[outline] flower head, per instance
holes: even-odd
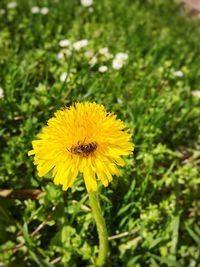
[[[112,62],[112,68],[115,69],[121,69],[122,68],[124,63],[122,62],[124,61],[115,58]]]
[[[93,4],[93,0],[80,0],[81,5],[85,6],[86,7],[91,6]]]
[[[103,73],[107,71],[108,69],[109,68],[105,65],[103,65],[98,68],[99,72]]]
[[[123,166],[125,163],[121,156],[131,154],[133,150],[133,145],[130,141],[131,135],[125,128],[125,124],[112,113],[108,113],[103,106],[95,103],[86,102],[84,103],[77,103],[74,105],[56,112],[54,117],[48,120],[47,126],[43,128],[41,133],[37,135],[38,139],[32,142],[33,150],[29,151],[29,155],[35,155],[34,164],[37,165],[39,176],[43,176],[51,170],[55,184],[61,184],[66,191],[73,183],[79,172],[83,175],[88,192],[97,191],[97,182],[96,178],[102,182],[106,187],[112,179],[112,175],[119,175],[120,173],[118,166]]]
[[[198,97],[196,98],[200,98],[200,90],[194,90],[193,92],[192,90],[192,95]]]
[[[108,49],[108,47],[102,47],[104,48],[100,48],[98,52],[100,54],[98,55],[104,56],[102,57],[106,60],[110,60],[109,59],[113,58],[113,54],[110,53]]]
[[[31,7],[31,12],[32,14],[36,14],[40,13],[40,8],[38,6],[35,6]]]
[[[7,5],[8,10],[9,9],[13,9],[17,7],[17,3],[15,2],[9,2]]]
[[[65,54],[63,52],[59,52],[57,55],[57,59],[61,60],[65,58]]]
[[[84,54],[85,56],[85,57],[89,59],[93,57],[94,53],[92,50],[87,50],[87,52],[86,50]]]
[[[108,47],[104,47],[99,49],[99,54],[104,55],[108,54],[109,52]]]
[[[3,98],[4,96],[4,92],[3,88],[0,87],[0,98]]]
[[[64,40],[60,40],[59,45],[61,47],[66,47],[70,45],[70,41],[66,39],[62,39]]]
[[[88,40],[86,39],[82,39],[84,40],[80,40],[76,42],[73,44],[73,48],[76,50],[79,50],[84,47],[88,45]]]
[[[121,69],[125,63],[125,62],[128,58],[128,55],[126,53],[120,52],[119,54],[118,52],[113,60],[112,65],[113,69]]]
[[[5,9],[0,9],[0,14],[3,15],[5,14]]]
[[[98,60],[96,56],[93,56],[89,61],[89,64],[92,68],[96,63],[97,65]]]
[[[124,61],[128,59],[128,55],[127,54],[123,52],[120,52],[116,54],[115,58],[119,60]]]
[[[63,72],[60,76],[60,81],[63,82],[65,81],[68,75],[67,72]]]
[[[46,7],[43,7],[40,9],[40,13],[43,15],[47,15],[49,11],[50,10]]]
[[[173,75],[177,77],[183,77],[184,75],[184,73],[180,70],[178,70],[174,72]]]

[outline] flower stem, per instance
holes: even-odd
[[[99,252],[98,256],[96,260],[96,265],[97,267],[101,267],[105,264],[108,253],[108,237],[107,230],[104,218],[102,214],[98,196],[98,193],[96,192],[88,192],[90,203],[92,210],[93,215],[97,226],[97,228],[99,239]]]

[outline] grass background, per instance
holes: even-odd
[[[107,266],[153,267],[164,266],[177,267],[181,266],[194,267],[200,266],[200,206],[199,197],[200,141],[199,137],[200,119],[200,100],[190,92],[200,89],[199,46],[200,23],[198,17],[194,18],[173,1],[151,0],[110,0],[94,1],[92,8],[82,7],[78,1],[68,0],[49,1],[18,0],[16,8],[11,9],[7,7],[8,1],[1,0],[0,9],[5,10],[5,14],[0,14],[0,85],[4,90],[4,97],[0,99],[0,179],[1,183],[0,214],[0,266],[93,266],[93,259],[98,250],[98,239],[95,226],[90,211],[85,187],[82,178],[77,179],[74,187],[66,192],[62,192],[61,188],[53,184],[49,176],[39,179],[31,159],[27,155],[32,141],[41,128],[57,109],[71,104],[77,101],[94,101],[104,104],[109,111],[113,111],[124,121],[131,130],[135,147],[134,156],[126,159],[127,163],[120,178],[116,178],[108,188],[100,187],[102,207],[106,219],[110,240],[110,254]],[[89,46],[59,61],[56,56],[60,52],[59,41],[66,38],[74,42],[80,39],[89,39]],[[126,52],[129,58],[121,70],[112,69],[112,60],[106,60],[98,55],[98,48],[108,47],[111,53]],[[88,64],[88,60],[84,55],[85,50],[92,50],[98,57],[98,63],[92,67]],[[49,7],[49,14],[31,14],[31,6]],[[60,74],[66,71],[71,75],[65,84],[60,81]],[[108,72],[100,73],[97,68],[102,65],[108,65]],[[174,73],[182,70],[183,76],[178,78]]]

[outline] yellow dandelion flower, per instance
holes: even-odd
[[[49,119],[46,126],[43,128],[41,133],[37,135],[38,139],[32,142],[33,150],[29,151],[28,155],[35,155],[34,159],[34,163],[37,167],[39,177],[43,176],[51,171],[55,184],[61,184],[66,191],[71,186],[79,172],[83,174],[86,186],[88,192],[97,191],[97,179],[101,181],[104,186],[108,186],[112,179],[113,175],[119,176],[120,172],[117,166],[123,166],[125,163],[121,156],[131,154],[133,150],[133,145],[130,141],[131,135],[125,128],[125,124],[112,113],[108,113],[103,106],[95,103],[86,102],[84,103],[77,103],[74,105],[56,112],[53,118]]]

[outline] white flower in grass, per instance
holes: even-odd
[[[128,58],[128,55],[126,53],[120,52],[121,53],[117,53],[112,63],[112,64],[113,69],[121,69],[125,63],[125,62]]]
[[[40,13],[43,15],[47,15],[49,11],[50,10],[46,7],[43,7],[40,9]]]
[[[0,14],[3,15],[5,14],[5,10],[4,9],[0,9]]]
[[[60,40],[59,45],[61,47],[66,47],[70,45],[70,41],[66,39],[62,39],[64,40]]]
[[[57,55],[57,59],[61,60],[64,59],[65,56],[63,52],[59,52]]]
[[[88,58],[89,59],[93,57],[94,53],[92,50],[87,50],[84,54],[86,58]]]
[[[79,50],[84,47],[88,45],[88,40],[86,39],[82,39],[84,40],[80,40],[76,42],[73,44],[73,48],[76,50]]]
[[[93,4],[93,0],[80,0],[81,5],[87,7],[91,6]]]
[[[192,95],[198,97],[196,98],[200,98],[200,90],[194,90],[193,92],[192,90]]]
[[[33,14],[37,14],[40,13],[40,8],[37,6],[33,6],[31,9],[31,13]]]
[[[103,47],[105,48],[100,48],[99,51],[100,56],[101,55],[105,55],[109,53],[108,47]]]
[[[0,87],[0,98],[3,98],[4,96],[4,92],[3,88]]]
[[[60,81],[63,82],[65,81],[68,75],[67,72],[63,72],[60,76]]]
[[[126,61],[128,59],[128,55],[126,53],[120,52],[121,53],[117,53],[115,57],[115,58],[119,60]]]
[[[107,59],[109,59],[113,58],[113,55],[109,52],[108,47],[103,47],[105,48],[100,48],[98,52],[99,52],[99,54],[103,56]]]
[[[98,61],[96,56],[94,56],[90,59],[89,64],[92,68],[97,62]]]
[[[99,72],[103,73],[107,71],[108,69],[109,68],[105,65],[103,65],[98,68]]]
[[[117,70],[122,68],[124,63],[123,61],[115,58],[112,62],[112,67],[113,69],[117,69]]]
[[[15,2],[11,2],[7,4],[7,8],[9,9],[13,9],[17,7],[17,3]]]
[[[176,71],[173,73],[174,76],[179,77],[183,77],[184,75],[184,73],[180,70]]]

